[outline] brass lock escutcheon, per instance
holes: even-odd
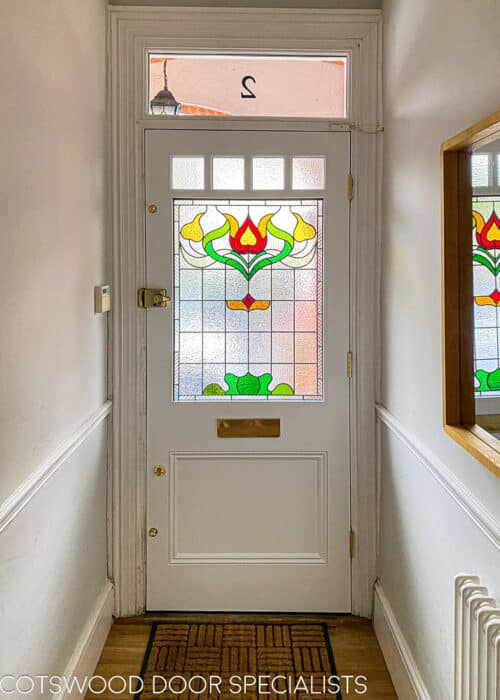
[[[148,533],[150,537],[156,537],[158,534],[158,529],[154,527],[153,527],[149,529]]]
[[[167,306],[171,299],[171,297],[166,295],[166,289],[158,288],[159,289],[145,288],[140,288],[138,291],[138,306],[145,309],[152,308],[163,308]]]
[[[154,476],[161,477],[165,476],[166,472],[165,466],[160,464],[157,464],[153,469]]]

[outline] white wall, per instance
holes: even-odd
[[[31,476],[57,462],[60,446],[79,433],[79,427],[101,408],[106,398],[106,318],[93,313],[93,285],[105,282],[104,191],[105,134],[105,0],[4,0],[0,5],[0,83],[2,87],[0,192],[1,284],[0,503],[0,672],[63,671],[106,579],[106,551],[105,496],[106,486],[105,421],[101,422],[4,530],[15,503],[23,505],[34,482]]]
[[[382,368],[380,400],[407,436],[428,454],[436,465],[444,464],[452,474],[495,520],[500,520],[500,481],[447,437],[442,428],[441,370],[440,144],[443,140],[500,108],[500,45],[498,41],[500,6],[497,0],[386,0],[383,7],[385,19],[384,94],[385,121],[384,202],[382,269]],[[453,584],[454,575],[463,571],[478,574],[500,598],[500,558],[498,533],[495,545],[487,538],[392,429],[383,424],[381,458],[381,525],[378,576],[431,697],[446,700],[452,696]]]

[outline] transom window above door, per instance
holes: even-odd
[[[218,117],[242,116],[249,117],[272,117],[333,118],[342,119],[347,117],[347,85],[348,63],[346,55],[313,56],[287,55],[231,55],[201,54],[197,55],[148,53],[149,85],[148,108],[149,114],[163,116],[195,116]]]
[[[252,157],[236,156],[188,156],[174,155],[171,160],[171,190],[228,190],[281,191],[286,189],[297,190],[325,190],[325,156],[256,156]]]

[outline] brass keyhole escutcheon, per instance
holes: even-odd
[[[171,297],[166,294],[166,289],[162,288],[138,288],[138,307],[147,309],[152,308],[166,308],[171,299]]]
[[[149,533],[148,533],[150,537],[156,537],[158,534],[158,529],[154,527],[153,527],[149,529]]]
[[[160,477],[165,476],[166,472],[165,466],[161,465],[157,465],[153,468],[153,472],[155,476]]]
[[[148,207],[148,209],[149,213],[153,214],[157,213],[158,209],[157,205],[155,204],[150,204]]]
[[[161,307],[166,306],[171,299],[169,296],[162,294],[156,294],[153,298],[153,306],[157,307]]]

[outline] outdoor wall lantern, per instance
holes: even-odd
[[[163,63],[163,68],[164,86],[150,102],[151,112],[154,115],[170,115],[174,116],[181,113],[181,104],[176,99],[168,87],[167,71],[166,69],[167,63],[166,59]]]

